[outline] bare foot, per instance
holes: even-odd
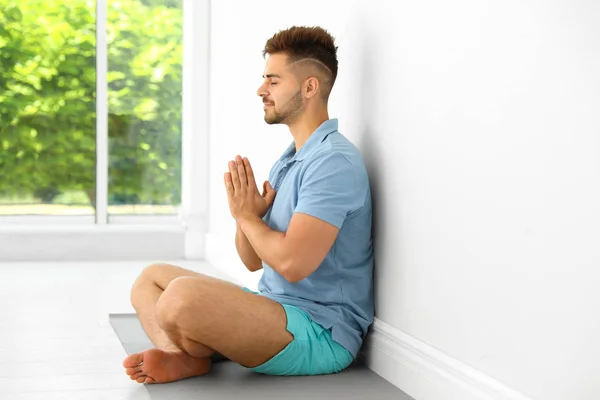
[[[142,352],[130,355],[124,360],[123,365],[131,379],[135,380],[139,383],[165,383],[205,374],[209,372],[211,364],[211,360],[207,358],[205,359],[194,358],[183,352],[167,351],[154,348]]]

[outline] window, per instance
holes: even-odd
[[[88,0],[0,0],[0,215],[96,215],[98,209],[107,210],[108,215],[176,214],[181,203],[182,27],[182,0],[109,0],[98,3],[106,9],[104,32],[97,32],[96,2]],[[96,157],[102,139],[106,143],[107,157]],[[97,56],[107,59],[106,70],[97,70]],[[105,39],[105,49],[98,48],[97,33]],[[97,85],[104,87],[102,99],[97,96]],[[96,115],[107,122],[99,125]],[[107,170],[106,177],[97,171]]]
[[[108,68],[108,123],[109,141],[108,214],[175,214],[181,202],[181,146],[182,84],[182,0],[109,0],[107,24]]]
[[[64,2],[39,0],[26,1],[12,0],[0,0],[0,172],[0,214],[8,215],[31,214],[76,214],[83,215],[93,213],[92,204],[95,192],[95,92],[95,11],[93,2],[85,1]]]

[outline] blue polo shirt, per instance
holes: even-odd
[[[332,338],[356,357],[374,316],[373,289],[373,253],[371,232],[372,212],[370,187],[366,168],[359,150],[346,138],[338,132],[338,119],[330,119],[319,125],[297,153],[293,142],[272,168],[269,175],[269,181],[277,193],[273,204],[263,219],[274,230],[285,232],[294,213],[299,212],[313,216],[334,225],[340,229],[336,240],[322,263],[310,276],[296,283],[290,283],[277,272],[263,262],[264,271],[257,287],[262,295],[278,302],[295,306],[307,312],[311,318],[325,329],[332,329]]]

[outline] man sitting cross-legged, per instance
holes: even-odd
[[[230,162],[224,180],[230,211],[237,225],[235,242],[240,258],[250,271],[263,270],[257,293],[235,284],[171,265],[157,264],[145,268],[133,285],[130,298],[142,325],[155,347],[126,357],[124,366],[131,379],[141,383],[163,383],[208,373],[215,353],[259,373],[278,375],[309,375],[337,373],[348,367],[357,355],[373,317],[371,210],[371,196],[366,168],[358,149],[338,131],[338,120],[329,118],[327,104],[337,73],[337,48],[332,37],[322,28],[294,27],[276,34],[267,41],[263,54],[268,54],[262,83],[257,92],[264,104],[264,119],[269,124],[287,124],[294,141],[274,164],[260,194],[249,160],[238,156]]]

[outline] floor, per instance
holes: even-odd
[[[105,400],[149,400],[148,394],[143,386],[129,379],[121,365],[126,353],[109,323],[107,314],[135,312],[129,302],[129,288],[148,262],[0,263],[0,400]],[[202,262],[170,261],[185,268],[226,278]]]

